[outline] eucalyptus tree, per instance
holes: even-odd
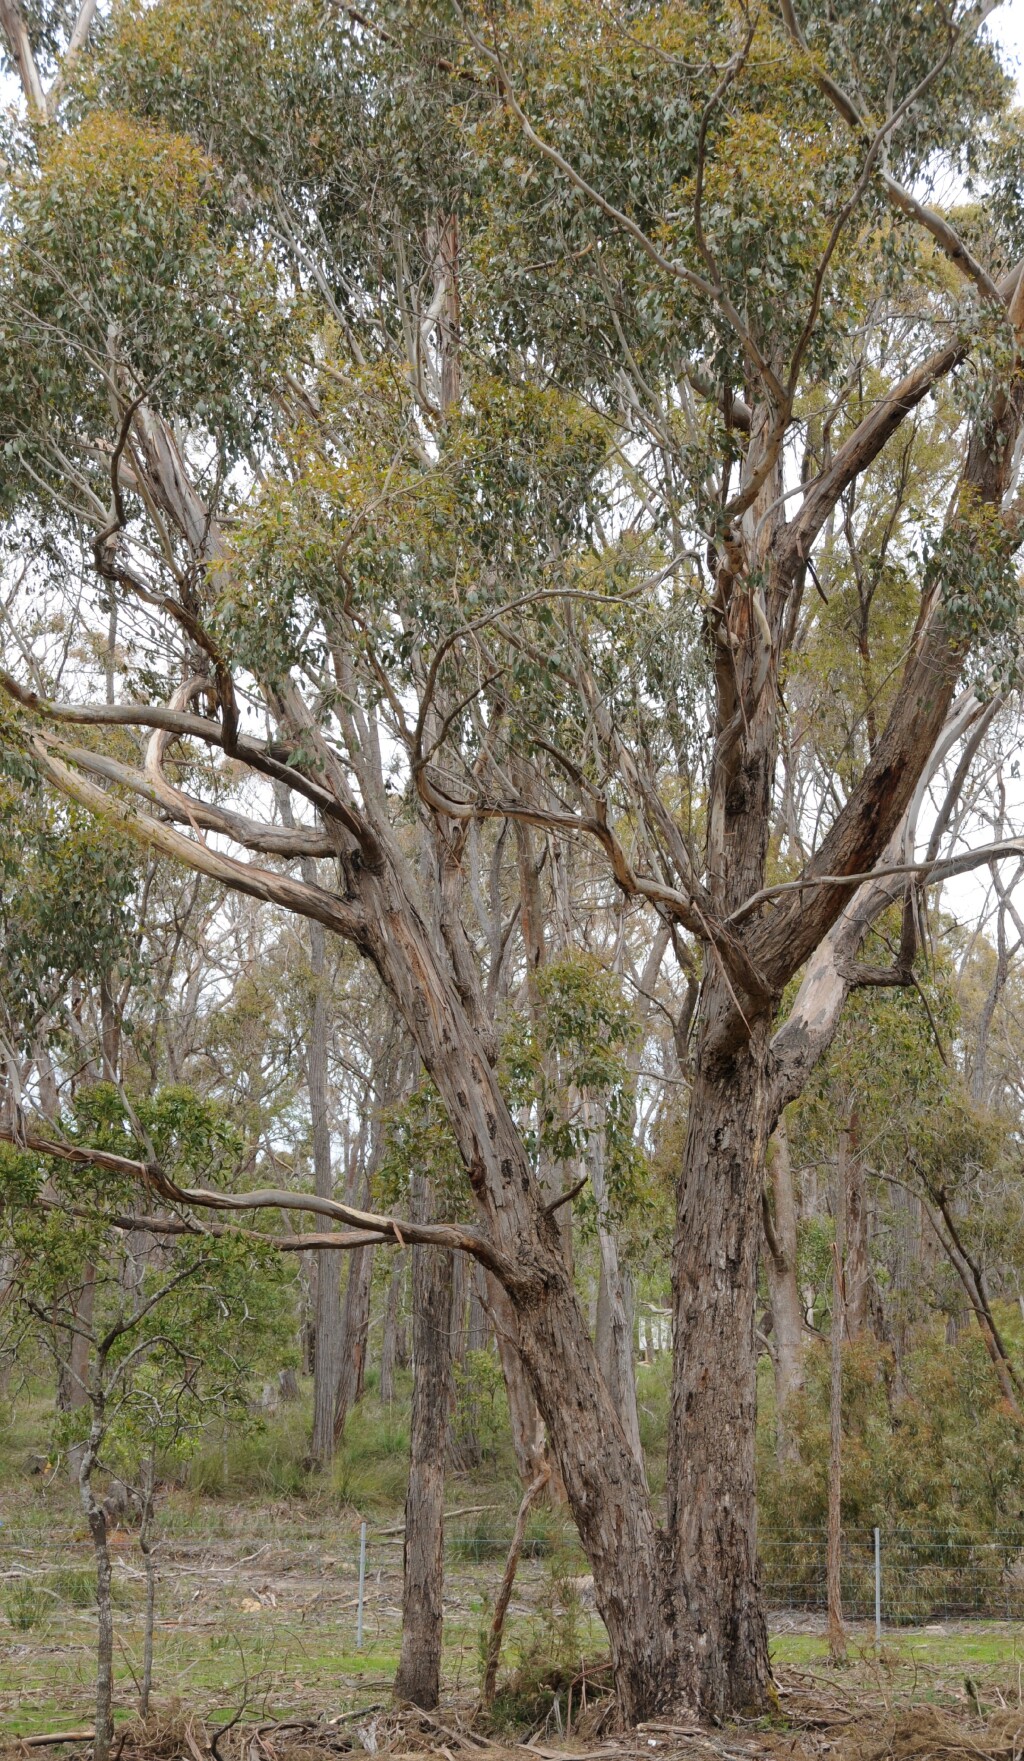
[[[309,1198],[359,1239],[439,1243],[473,1254],[496,1279],[594,1575],[624,1712],[635,1718],[680,1700],[713,1714],[765,1703],[770,1671],[756,1569],[754,1309],[764,1151],[775,1121],[827,1046],[852,986],[908,981],[916,910],[891,970],[857,961],[879,911],[936,872],[937,849],[914,861],[926,782],[982,714],[976,678],[1015,659],[1022,226],[1009,84],[982,32],[988,6],[766,6],[536,4],[485,16],[472,7],[168,0],[117,9],[85,56],[88,0],[48,93],[55,27],[5,1],[1,18],[26,103],[6,142],[0,414],[10,532],[39,540],[14,605],[60,597],[73,557],[92,559],[97,589],[73,607],[84,634],[113,602],[150,623],[154,660],[96,703],[13,670],[5,735],[57,790],[215,882],[320,922],[370,960],[441,1098],[464,1164],[479,1226],[411,1223]],[[698,984],[673,1259],[675,1357],[665,1530],[595,1359],[548,1196],[501,1088],[493,1000],[504,944],[476,936],[466,898],[473,837],[490,820],[592,845],[614,885],[674,937]],[[824,553],[870,666],[880,606],[894,663],[797,801],[784,795],[801,654],[820,618]],[[942,212],[928,187],[952,172],[973,182],[970,207]],[[178,1189],[178,1200],[239,1204],[240,1198]]]

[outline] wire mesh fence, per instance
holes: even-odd
[[[852,1619],[875,1619],[877,1593],[881,1622],[890,1626],[917,1625],[944,1618],[1024,1619],[1024,1530],[984,1540],[943,1532],[878,1532],[876,1561],[876,1531],[854,1529],[843,1532],[841,1581],[844,1612]],[[768,1607],[776,1609],[824,1610],[826,1603],[826,1537],[821,1531],[779,1538],[763,1537],[760,1550],[763,1588]]]
[[[179,1627],[201,1617],[288,1614],[301,1623],[334,1625],[347,1650],[393,1643],[401,1624],[403,1526],[344,1525],[309,1545],[284,1534],[246,1545],[164,1535],[157,1543],[158,1619]],[[944,1619],[1024,1620],[1024,1529],[984,1540],[946,1532],[914,1532],[846,1529],[842,1538],[842,1592],[844,1612],[850,1620],[873,1621],[877,1612],[884,1627],[914,1626]],[[88,1611],[94,1561],[91,1543],[79,1533],[65,1532],[44,1541],[0,1526],[0,1619],[16,1629],[62,1609]],[[527,1533],[517,1573],[513,1610],[524,1620],[571,1600],[597,1621],[595,1587],[577,1537],[569,1524],[544,1512]],[[478,1625],[493,1599],[511,1538],[512,1523],[493,1520],[449,1523],[445,1536],[446,1608],[454,1621]],[[761,1584],[768,1612],[823,1614],[826,1606],[826,1536],[822,1530],[761,1538]],[[141,1557],[130,1530],[112,1535],[115,1589],[126,1613],[141,1600],[144,1582]]]

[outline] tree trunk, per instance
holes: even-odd
[[[827,1630],[830,1662],[839,1663],[846,1659],[846,1637],[843,1619],[841,1583],[842,1411],[842,1347],[846,1302],[843,1271],[848,1191],[849,1136],[844,1130],[841,1137],[836,1167],[833,1210],[835,1233],[833,1248],[833,1291],[830,1348],[830,1433],[828,1475],[827,1545],[826,1589],[827,1593]]]
[[[699,1063],[691,1097],[684,1165],[678,1188],[673,1273],[675,1359],[669,1433],[668,1526],[679,1615],[683,1698],[712,1717],[764,1705],[770,1677],[767,1632],[760,1599],[757,1568],[755,1455],[756,1389],[755,1300],[761,1229],[760,1199],[766,1131],[764,1069],[767,1028],[760,1027],[732,1060],[709,1069]]]
[[[516,1573],[524,1544],[527,1521],[531,1506],[542,1490],[549,1470],[545,1466],[534,1482],[525,1490],[518,1512],[501,1584],[497,1595],[486,1647],[481,1698],[482,1707],[489,1708],[494,1702],[502,1636]]]
[[[548,1211],[497,1080],[493,1028],[468,983],[461,992],[448,977],[434,940],[389,858],[358,871],[363,947],[378,969],[441,1096],[488,1231],[488,1253],[505,1289],[505,1303],[494,1309],[496,1335],[519,1349],[594,1577],[598,1607],[608,1632],[616,1687],[623,1715],[634,1723],[675,1702],[678,1686],[669,1588],[665,1578],[658,1530],[640,1467],[622,1429],[601,1374],[565,1259],[557,1218]],[[453,916],[443,931],[458,955],[463,925]]]
[[[93,1416],[89,1439],[84,1446],[79,1467],[79,1488],[81,1501],[92,1538],[96,1579],[98,1628],[97,1632],[95,1710],[92,1761],[109,1761],[112,1734],[113,1650],[114,1645],[110,1555],[108,1545],[108,1525],[106,1512],[93,1487],[92,1477],[105,1429],[105,1423],[101,1396],[93,1395]],[[97,1375],[97,1388],[100,1384],[101,1370]]]
[[[156,1573],[152,1539],[155,1493],[155,1459],[150,1455],[144,1465],[142,1479],[143,1508],[139,1539],[146,1579],[146,1593],[144,1627],[143,1671],[139,1694],[139,1710],[142,1720],[148,1717],[152,1686],[155,1614]]]
[[[487,1313],[494,1333],[505,1384],[513,1446],[517,1467],[524,1490],[538,1477],[547,1455],[544,1422],[526,1372],[519,1347],[515,1311],[504,1290],[492,1273],[485,1274]]]
[[[58,1372],[57,1393],[57,1408],[62,1411],[78,1411],[89,1403],[90,1336],[95,1296],[95,1266],[87,1261],[82,1270],[81,1283],[73,1299],[70,1290],[67,1297],[75,1318],[75,1330],[66,1332],[67,1355]]]
[[[633,1344],[634,1322],[631,1278],[619,1262],[617,1241],[609,1229],[599,1228],[598,1236],[600,1256],[596,1339],[599,1365],[627,1439],[646,1479],[640,1437]]]
[[[790,1423],[791,1404],[804,1386],[804,1328],[801,1298],[797,1281],[797,1212],[787,1130],[783,1119],[779,1120],[770,1146],[769,1167],[773,1206],[764,1205],[764,1264],[772,1315],[772,1353],[776,1400],[776,1446],[780,1466],[793,1461],[798,1454]]]
[[[490,1329],[485,1299],[486,1295],[486,1274],[481,1266],[475,1265],[472,1269],[470,1286],[469,1317],[467,1335],[467,1350],[476,1352],[486,1350],[490,1334]]]
[[[313,1415],[311,1455],[322,1466],[331,1460],[335,1447],[334,1407],[341,1371],[342,1333],[338,1257],[329,1251],[317,1254],[313,1367]],[[326,972],[326,935],[323,926],[311,921],[309,928],[311,977],[313,993],[307,1056],[307,1080],[312,1130],[315,1192],[328,1200],[335,1195],[331,1152],[327,1065],[328,1014]],[[316,865],[309,859],[304,865],[304,878],[316,880]]]
[[[432,1710],[439,1700],[443,1629],[444,1482],[453,1394],[451,1339],[452,1287],[450,1259],[445,1251],[418,1245],[413,1248],[413,1288],[414,1382],[410,1447],[410,1471],[405,1520],[401,1654],[394,1686],[394,1699]],[[423,1196],[414,1207],[414,1221],[429,1221]]]
[[[848,1150],[846,1165],[845,1199],[844,1324],[846,1338],[855,1340],[870,1330],[877,1315],[878,1301],[871,1269],[869,1248],[870,1224],[865,1170],[859,1144],[859,1125],[856,1108],[851,1113],[847,1136]]]
[[[585,1100],[584,1115],[589,1132],[588,1155],[590,1180],[598,1216],[599,1272],[596,1325],[596,1346],[599,1365],[621,1425],[646,1482],[639,1428],[633,1346],[632,1293],[628,1273],[620,1264],[617,1241],[608,1223],[608,1195],[605,1160],[604,1109]]]
[[[343,1343],[340,1375],[337,1386],[334,1426],[335,1444],[341,1440],[349,1411],[363,1397],[371,1305],[373,1258],[373,1246],[358,1248],[352,1253],[344,1305],[342,1328]]]
[[[456,1397],[452,1424],[451,1457],[453,1467],[458,1471],[465,1471],[480,1466],[482,1453],[479,1436],[479,1409],[473,1391],[472,1380],[465,1372],[469,1333],[466,1321],[468,1300],[474,1268],[464,1255],[456,1254],[451,1261],[452,1294],[451,1299],[451,1345],[453,1364],[456,1371]]]
[[[402,1260],[396,1254],[392,1268],[388,1288],[382,1333],[380,1376],[379,1392],[382,1403],[392,1404],[395,1395],[394,1376],[397,1358],[397,1329],[399,1300],[404,1269]]]

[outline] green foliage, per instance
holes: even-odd
[[[364,1403],[360,1408],[357,1422],[349,1424],[331,1468],[330,1483],[333,1493],[341,1504],[366,1515],[389,1513],[400,1507],[405,1497],[408,1475],[409,1423],[406,1412],[375,1411]]]
[[[62,1447],[81,1439],[101,1415],[104,1465],[137,1481],[140,1460],[155,1455],[169,1463],[194,1451],[211,1413],[243,1427],[251,1423],[252,1379],[263,1364],[288,1354],[294,1322],[287,1296],[292,1271],[256,1234],[206,1233],[158,1237],[144,1259],[135,1259],[130,1235],[116,1220],[136,1204],[136,1188],[128,1177],[98,1166],[24,1154],[4,1146],[0,1166],[5,1247],[14,1257],[16,1311],[58,1364],[66,1360],[84,1268],[91,1265],[95,1279],[89,1401],[55,1420],[55,1439]],[[139,1097],[136,1120],[128,1120],[123,1096],[111,1083],[78,1090],[67,1133],[81,1145],[136,1157],[147,1153],[135,1136],[136,1122],[158,1146],[166,1167],[185,1181],[221,1175],[235,1167],[239,1145],[220,1108],[180,1087]],[[40,1208],[37,1193],[44,1178],[48,1181],[49,1206]]]
[[[466,1214],[466,1173],[450,1125],[433,1082],[425,1078],[404,1100],[385,1110],[383,1117],[384,1145],[374,1178],[375,1201],[385,1209],[409,1205],[409,1185],[414,1175],[421,1175],[429,1184],[435,1216],[455,1218]]]
[[[549,1714],[554,1696],[562,1694],[577,1679],[589,1639],[589,1623],[585,1618],[580,1589],[580,1555],[559,1547],[550,1557],[538,1624],[521,1646],[516,1666],[500,1684],[490,1713],[496,1728],[534,1727]],[[486,1658],[487,1625],[481,1633],[481,1657]]]
[[[72,1608],[85,1609],[94,1607],[96,1602],[96,1584],[95,1573],[88,1569],[65,1567],[47,1574],[46,1587],[65,1605]]]
[[[193,1450],[177,1467],[190,1491],[207,1499],[233,1499],[251,1497],[264,1500],[305,1496],[309,1487],[307,1414],[291,1412],[285,1417],[278,1415],[265,1419],[249,1414],[241,1424],[229,1414],[223,1422],[208,1420]]]
[[[503,1077],[512,1106],[535,1109],[536,1123],[525,1131],[526,1143],[534,1155],[542,1151],[550,1160],[571,1164],[575,1158],[586,1158],[593,1136],[599,1132],[603,1142],[607,1187],[604,1214],[611,1224],[640,1219],[650,1201],[647,1163],[634,1138],[634,1081],[627,1057],[638,1037],[636,1017],[623,997],[620,982],[593,957],[574,951],[542,966],[535,979],[541,1007],[535,1019],[513,1018],[508,1025],[502,1047]],[[584,1224],[594,1225],[594,1199],[589,1193],[577,1201],[576,1214]]]
[[[43,1593],[30,1582],[22,1581],[14,1584],[5,1595],[4,1606],[8,1621],[16,1631],[27,1632],[43,1622],[52,1611],[52,1605]]]
[[[843,1523],[853,1530],[880,1526],[885,1533],[952,1535],[980,1541],[998,1539],[1002,1532],[1019,1531],[1024,1518],[1020,1473],[1023,1438],[1020,1421],[1003,1400],[981,1337],[973,1330],[951,1347],[925,1337],[902,1361],[898,1385],[891,1350],[868,1338],[843,1347]],[[829,1411],[829,1364],[827,1348],[817,1345],[808,1354],[806,1389],[796,1402],[791,1425],[799,1448],[797,1461],[778,1465],[763,1433],[759,1472],[760,1507],[766,1535],[780,1537],[824,1528],[826,1518]]]
[[[938,584],[952,628],[965,644],[985,657],[985,663],[1002,687],[1018,684],[1022,608],[1019,569],[1015,559],[1019,541],[1015,521],[1004,518],[1000,511],[976,498],[963,498],[956,519],[930,557],[927,574]]]
[[[508,1431],[508,1418],[503,1376],[500,1363],[495,1350],[468,1350],[453,1366],[455,1405],[452,1417],[452,1440],[456,1450],[463,1444],[471,1441],[478,1451],[482,1462],[491,1463],[497,1460]]]
[[[131,968],[134,937],[134,899],[137,877],[136,853],[125,840],[72,805],[60,804],[25,787],[25,779],[6,775],[0,763],[0,818],[4,827],[0,850],[0,1005],[15,1040],[30,1038],[36,1021],[64,1005],[72,977],[87,985],[109,979],[113,972]]]
[[[12,481],[23,464],[26,493],[33,473],[51,474],[54,441],[78,455],[83,433],[106,434],[113,393],[128,403],[143,395],[168,414],[186,413],[235,448],[252,440],[254,388],[280,335],[280,308],[271,279],[255,251],[240,252],[220,169],[190,140],[101,108],[85,114],[76,127],[47,140],[39,163],[20,167],[13,184],[6,227],[0,235],[0,274],[5,316],[0,322],[0,439]],[[103,487],[98,471],[82,459],[82,479]],[[50,425],[50,441],[38,426],[44,409]]]

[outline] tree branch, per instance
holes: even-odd
[[[504,1258],[487,1239],[456,1224],[420,1224],[363,1211],[317,1195],[272,1188],[237,1194],[179,1186],[159,1165],[27,1133],[18,1136],[11,1127],[0,1125],[0,1139],[34,1152],[78,1164],[102,1168],[133,1180],[173,1204],[223,1211],[245,1211],[263,1209],[292,1210],[324,1216],[368,1233],[373,1241],[385,1241],[400,1246],[411,1244],[433,1245],[470,1254],[500,1277],[507,1270]],[[310,1244],[301,1237],[296,1240],[303,1246]],[[329,1237],[322,1245],[335,1245]]]

